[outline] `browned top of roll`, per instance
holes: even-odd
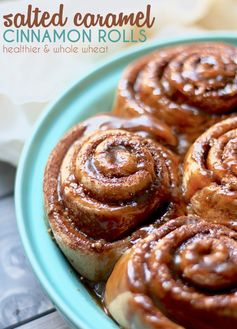
[[[184,162],[183,185],[184,196],[190,204],[190,211],[203,216],[209,220],[221,223],[231,224],[236,226],[237,212],[237,206],[236,202],[237,196],[237,158],[236,154],[237,136],[237,116],[220,122],[208,129],[204,134],[199,137],[191,147],[187,154]]]
[[[185,109],[185,105],[190,105],[209,113],[223,113],[231,111],[237,104],[237,49],[233,46],[221,43],[211,43],[194,44],[167,48],[153,53],[131,64],[126,70],[120,84],[120,91],[131,100],[139,100],[139,92],[140,94],[140,100],[148,101],[149,106],[149,92],[151,98],[154,97],[154,106],[159,107],[159,102],[172,106],[174,109],[180,107]],[[148,99],[143,96],[147,95]],[[139,104],[142,106],[147,104]]]
[[[166,144],[175,144],[176,140],[169,128],[156,119],[152,119],[148,116],[127,120],[119,119],[113,116],[101,115],[90,119],[76,127],[61,140],[54,150],[50,158],[46,169],[44,185],[46,206],[49,218],[53,218],[72,230],[76,229],[95,239],[104,239],[108,241],[113,241],[122,237],[140,224],[149,219],[152,214],[159,210],[176,196],[179,177],[177,156],[156,141],[162,141]]]
[[[176,127],[178,133],[187,134],[181,143],[190,143],[207,128],[219,120],[224,119],[223,115],[235,111],[237,104],[237,49],[231,45],[220,43],[210,43],[200,43],[190,44],[161,49],[138,60],[128,66],[123,75],[119,84],[114,110],[115,113],[127,117],[145,113],[150,113],[172,126]],[[186,149],[184,145],[180,145],[181,151]]]
[[[137,316],[141,318],[141,322],[151,328],[179,328],[180,325],[186,328],[201,329],[231,328],[237,326],[237,291],[237,232],[220,225],[210,224],[197,217],[189,216],[169,221],[132,248],[130,252],[123,256],[116,266],[107,284],[106,299],[109,303],[123,290],[129,290],[133,295],[128,307],[127,316],[129,322]],[[121,284],[115,284],[116,277],[120,279]]]

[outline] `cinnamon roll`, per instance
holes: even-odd
[[[237,232],[221,225],[208,223],[197,217],[180,217],[165,224],[144,239],[123,255],[116,265],[106,285],[105,302],[110,313],[119,324],[125,328],[174,329],[190,328],[195,329],[212,329],[233,328],[237,327]]]
[[[109,115],[101,115],[90,119],[76,126],[57,144],[48,160],[44,178],[44,191],[47,216],[56,240],[63,252],[78,272],[88,279],[95,281],[105,279],[110,272],[116,260],[130,244],[148,231],[137,229],[142,225],[148,225],[154,219],[158,220],[163,215],[168,203],[172,203],[178,196],[179,172],[179,161],[176,155],[162,144],[175,145],[176,139],[169,128],[157,119],[145,115],[141,117],[129,120],[125,120]]]
[[[237,133],[237,116],[220,122],[213,126],[197,139],[188,152],[184,163],[183,186],[184,195],[187,201],[190,202],[189,211],[198,215],[203,216],[208,220],[223,224],[236,225],[237,223]]]
[[[117,97],[114,108],[114,113],[127,117],[135,116],[145,113],[149,113],[154,115],[168,124],[173,127],[180,136],[180,140],[178,152],[183,155],[192,142],[203,132],[209,127],[218,121],[224,119],[224,115],[235,111],[237,104],[237,49],[233,46],[221,43],[211,43],[206,43],[177,46],[160,50],[146,56],[133,63],[126,69],[118,86]]]

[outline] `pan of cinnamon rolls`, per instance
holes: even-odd
[[[129,329],[218,329],[237,328],[237,48],[226,43],[209,42],[179,45],[159,49],[129,64],[121,76],[111,112],[95,115],[76,125],[64,135],[51,152],[44,173],[44,202],[46,215],[56,242],[74,269],[88,282],[104,282],[102,301],[105,310],[121,327]]]

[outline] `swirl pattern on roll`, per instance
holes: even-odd
[[[103,131],[96,131],[83,139],[75,142],[66,155],[61,168],[60,190],[65,206],[72,211],[74,221],[79,229],[90,236],[97,239],[102,238],[111,241],[118,239],[147,219],[169,199],[172,191],[177,185],[176,164],[173,154],[160,144],[127,131],[114,129]]]
[[[156,118],[146,115],[127,120],[119,118],[113,115],[105,114],[93,117],[72,128],[57,144],[49,157],[44,176],[44,188],[45,206],[47,214],[55,239],[66,256],[79,273],[93,281],[103,280],[107,278],[116,260],[133,243],[150,232],[155,222],[159,222],[164,214],[171,217],[173,212],[180,213],[180,209],[173,204],[177,200],[180,181],[179,174],[179,158],[165,146],[173,147],[176,143],[176,139],[170,128]]]
[[[175,128],[178,133],[185,134],[189,142],[193,141],[208,127],[222,118],[224,114],[229,113],[236,110],[237,102],[237,52],[236,48],[230,45],[219,43],[203,43],[168,48],[157,51],[134,62],[126,69],[118,87],[117,98],[114,108],[114,112],[120,115],[129,117],[143,113],[150,113],[156,116]],[[185,148],[182,144],[179,148]]]
[[[205,222],[200,217],[182,217],[170,221],[162,226],[146,238],[142,240],[120,259],[110,277],[106,286],[105,301],[109,311],[119,323],[127,328],[174,328],[210,329],[233,328],[237,325],[237,232],[224,226]]]
[[[236,225],[237,221],[237,117],[224,120],[213,126],[197,139],[190,149],[187,155],[184,163],[183,186],[184,194],[186,199],[190,204],[189,211],[198,215],[205,216],[206,220],[214,221],[218,223],[231,224]]]

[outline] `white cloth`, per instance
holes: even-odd
[[[31,55],[21,54],[4,54],[0,48],[0,70],[1,74],[0,81],[0,159],[17,165],[24,142],[30,135],[33,124],[49,102],[54,99],[71,83],[79,78],[96,64],[105,59],[105,55],[65,54],[35,54]],[[159,39],[159,37],[175,36],[199,32],[208,30],[225,29],[237,30],[236,14],[237,10],[237,0],[153,0],[149,2],[152,6],[152,12],[156,17],[156,22],[149,36],[150,40]],[[32,4],[52,11],[58,8],[59,3],[64,3],[66,12],[69,17],[77,11],[83,12],[102,13],[108,12],[108,1],[89,1],[59,0],[50,2],[46,0],[39,1],[31,0]],[[144,10],[148,2],[140,0],[111,0],[109,4],[109,12],[120,12],[122,7],[124,12]],[[0,12],[5,13],[18,11],[23,12],[29,2],[24,0],[2,1],[0,5]],[[110,52],[106,54],[108,58],[132,44],[109,44]],[[0,26],[2,32],[3,26]]]

